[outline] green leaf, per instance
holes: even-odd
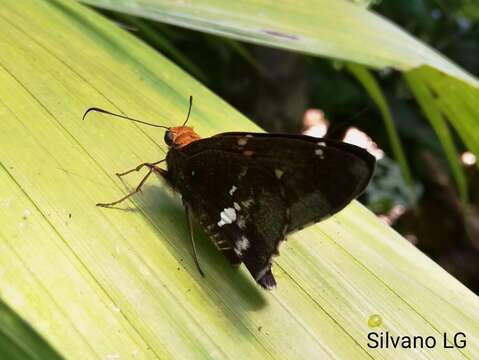
[[[470,18],[472,19],[470,20],[479,19],[479,4],[474,0],[463,0],[458,9],[458,13]]]
[[[452,78],[436,69],[426,66],[412,70],[407,73],[407,79],[413,90],[418,86],[428,90],[430,96],[434,97],[434,103],[435,107],[430,106],[430,111],[439,111],[451,124],[469,149],[475,154],[479,154],[479,123],[477,120],[479,111],[477,105],[479,101],[479,88],[473,87],[461,80]],[[424,100],[421,95],[417,97],[421,105]],[[425,114],[430,117],[435,116],[432,114]],[[432,124],[435,121],[430,119]],[[411,85],[412,80],[415,84]]]
[[[329,358],[477,358],[479,354],[479,298],[356,202],[333,218],[291,236],[273,267],[280,287],[272,293],[260,290],[244,268],[233,269],[197,228],[199,257],[207,278],[200,277],[193,263],[181,202],[160,181],[150,181],[140,196],[135,196],[120,209],[95,208],[95,202],[116,200],[137,185],[141,174],[132,174],[121,183],[114,173],[132,168],[141,162],[158,160],[166,154],[161,131],[94,113],[82,122],[82,114],[89,106],[97,106],[168,126],[180,124],[186,114],[188,94],[196,96],[190,124],[204,137],[226,130],[256,131],[256,126],[161,55],[95,13],[73,1],[5,1],[0,9],[1,40],[0,45],[0,243],[1,294],[4,301],[66,357],[79,359],[168,358],[298,359]],[[396,335],[434,336],[439,344],[433,349],[372,349],[367,346],[368,322],[377,313],[382,320],[374,330]],[[450,345],[456,330],[467,334],[466,348],[443,349],[442,340],[445,331]]]
[[[430,121],[445,151],[445,153],[450,164],[459,192],[460,197],[463,203],[467,204],[467,182],[457,155],[457,152],[447,124],[441,112],[441,109],[437,107],[434,97],[436,93],[432,89],[428,88],[428,77],[421,77],[422,73],[406,73],[405,77],[409,85],[420,105],[422,110]]]
[[[398,162],[405,179],[410,186],[412,186],[412,178],[404,151],[398,134],[394,125],[393,119],[386,100],[378,84],[374,78],[365,67],[357,64],[349,63],[347,65],[348,70],[353,74],[366,90],[380,110],[388,137],[396,160]]]
[[[477,85],[477,81],[467,74],[457,66],[426,45],[417,40],[387,20],[361,6],[362,1],[312,0],[293,1],[289,0],[276,1],[260,0],[238,0],[233,2],[218,0],[185,0],[181,1],[167,0],[82,0],[82,2],[96,6],[147,18],[170,24],[259,44],[312,54],[342,59],[378,68],[391,67],[403,71],[427,64]]]
[[[124,19],[137,28],[141,33],[142,39],[145,39],[163,52],[169,55],[175,62],[181,66],[197,79],[204,83],[208,83],[208,76],[192,61],[188,58],[170,41],[168,37],[162,35],[147,23],[137,17],[116,15],[121,19]]]
[[[2,358],[12,360],[43,360],[59,360],[63,358],[46,342],[26,323],[0,299],[0,347]]]

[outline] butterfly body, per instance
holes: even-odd
[[[168,169],[166,178],[172,187],[181,194],[184,203],[196,217],[219,250],[234,264],[244,263],[255,280],[266,289],[275,287],[276,282],[271,271],[272,257],[279,254],[279,246],[287,235],[326,218],[337,212],[362,193],[373,174],[375,159],[368,153],[359,147],[335,141],[299,135],[249,133],[225,133],[201,140],[190,127],[186,130],[180,127],[167,131],[164,138],[170,147],[166,159]],[[186,144],[184,139],[195,139]]]

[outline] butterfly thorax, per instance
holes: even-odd
[[[168,178],[170,185],[176,190],[181,192],[183,186],[185,181],[183,172],[184,170],[184,164],[187,160],[188,156],[184,151],[188,145],[196,141],[201,140],[201,137],[194,131],[192,127],[184,126],[170,127],[165,133],[164,141],[170,147],[166,157],[166,161],[169,175]]]

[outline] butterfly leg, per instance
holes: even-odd
[[[185,206],[185,210],[187,219],[189,235],[192,245],[193,253],[193,257],[197,268],[199,272],[202,277],[205,277],[204,273],[201,268],[199,264],[194,238],[193,232],[192,213],[189,204],[185,202],[184,204]]]
[[[151,167],[159,164],[165,161],[167,159],[162,159],[162,160],[152,163],[143,163],[132,169],[124,172],[122,173],[117,173],[115,174],[119,177],[121,177],[135,171],[138,171],[145,166],[150,168],[151,170]],[[159,169],[158,167],[157,169]]]
[[[131,196],[139,192],[141,192],[141,188],[152,173],[156,172],[162,175],[167,172],[164,170],[155,166],[154,163],[146,163],[144,164],[140,164],[142,165],[137,168],[140,169],[144,166],[147,166],[149,169],[148,173],[145,175],[135,190],[118,200],[110,203],[97,203],[96,206],[103,207],[110,207],[122,202]],[[135,168],[131,171],[136,170]]]

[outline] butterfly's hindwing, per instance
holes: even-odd
[[[279,243],[284,239],[289,220],[289,205],[281,194],[284,194],[283,185],[274,172],[270,172],[247,159],[241,154],[232,154],[217,150],[205,150],[187,159],[181,167],[183,171],[180,177],[179,189],[184,199],[192,208],[196,216],[216,245],[232,263],[243,262],[256,280],[264,287],[274,287],[274,279],[270,272],[272,255],[276,253]],[[208,161],[208,166],[203,165]]]
[[[253,277],[264,287],[274,286],[275,282],[271,270],[271,260],[285,236],[310,224],[321,220],[339,211],[363,191],[373,173],[375,159],[365,151],[352,145],[327,140],[301,136],[237,133],[225,133],[217,136],[196,141],[180,150],[170,150],[168,157],[168,167],[183,198],[192,207],[193,211],[219,249],[233,262],[244,262]]]

